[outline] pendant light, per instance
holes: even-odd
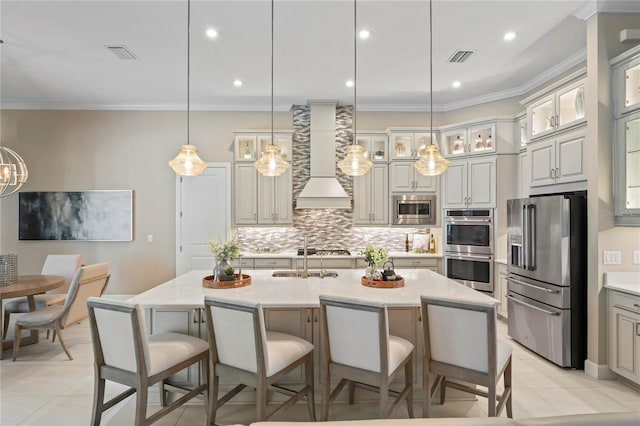
[[[286,171],[289,166],[288,162],[282,159],[280,150],[274,143],[275,138],[274,133],[274,0],[271,3],[271,143],[264,148],[259,159],[254,162],[254,167],[261,175],[268,176],[280,176]]]
[[[6,197],[18,191],[28,179],[28,171],[25,162],[17,153],[10,149],[5,147],[0,147],[0,197]]]
[[[338,164],[343,173],[349,176],[361,176],[367,173],[373,164],[366,156],[366,152],[362,146],[357,144],[356,137],[357,91],[357,6],[357,0],[354,0],[354,82],[353,86],[354,90],[354,102],[352,116],[352,144],[347,148],[345,156]]]
[[[190,0],[187,0],[188,4],[187,31],[187,144],[180,147],[178,154],[173,160],[169,161],[170,167],[174,170],[176,174],[183,176],[196,176],[200,174],[206,169],[207,165],[197,154],[197,148],[190,144],[190,30],[191,25]]]
[[[450,161],[443,157],[437,144],[433,144],[433,53],[433,40],[432,0],[429,0],[429,51],[430,81],[430,127],[430,141],[429,145],[421,147],[418,152],[419,159],[412,165],[420,174],[428,176],[436,176],[441,174],[448,169]]]

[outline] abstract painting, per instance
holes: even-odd
[[[57,192],[19,192],[19,240],[73,240],[96,241],[132,241],[132,190],[106,190],[102,191]]]

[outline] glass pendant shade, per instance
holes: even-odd
[[[287,161],[283,160],[280,154],[280,150],[276,145],[270,144],[267,145],[262,153],[261,158],[254,162],[255,169],[261,174],[265,176],[280,176],[286,171],[289,165]]]
[[[173,160],[169,161],[169,164],[176,174],[183,176],[196,176],[202,173],[206,169],[207,165],[203,160],[201,160],[197,153],[197,149],[194,145],[187,144],[180,147],[178,154]]]
[[[420,159],[413,164],[414,167],[420,174],[428,176],[436,176],[441,174],[446,171],[450,163],[450,161],[443,157],[438,146],[433,144],[430,144],[418,150],[418,154]]]
[[[5,147],[0,147],[0,197],[8,196],[14,193],[20,189],[28,179],[28,172],[25,161],[16,153],[12,150]]]
[[[347,152],[345,156],[338,164],[343,173],[349,176],[361,176],[367,173],[373,164],[366,156],[364,148],[360,145],[356,144],[352,144],[347,148]]]

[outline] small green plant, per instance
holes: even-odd
[[[228,276],[230,276],[234,275],[234,268],[231,266],[227,266],[223,271],[224,274]]]
[[[374,265],[380,269],[388,259],[388,251],[383,248],[375,248],[369,243],[361,253],[363,256],[365,261],[370,265]]]
[[[237,258],[239,255],[239,245],[236,239],[230,241],[222,242],[212,241],[208,241],[209,246],[211,251],[214,255],[218,261],[223,260],[227,261],[227,262]]]

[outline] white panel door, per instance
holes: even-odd
[[[554,176],[555,172],[555,140],[553,140],[532,144],[530,143],[528,147],[528,154],[530,157],[530,171],[531,175],[530,182],[531,187],[554,184],[555,182]]]
[[[492,208],[496,206],[496,158],[481,158],[483,159],[469,160],[467,173],[468,177],[467,196],[468,198],[467,203],[469,207],[478,208]]]
[[[526,151],[519,154],[518,179],[518,198],[525,198],[529,196],[530,176],[530,166],[529,157]]]
[[[444,173],[443,184],[444,190],[444,207],[451,208],[466,208],[467,188],[467,161],[456,162],[452,161],[448,169]]]
[[[373,168],[370,172],[362,176],[357,176],[353,178],[353,220],[354,224],[363,225],[361,224],[367,225],[371,223],[370,190],[371,173],[374,169]]]
[[[587,179],[585,171],[584,156],[584,147],[585,137],[581,135],[577,137],[570,137],[563,139],[558,139],[556,143],[557,144],[556,153],[556,174],[555,172],[556,183],[565,183],[569,182],[582,181]]]
[[[413,192],[414,183],[413,164],[412,162],[397,162],[391,164],[391,192]]]
[[[209,163],[204,172],[200,176],[184,177],[177,177],[176,200],[177,225],[176,230],[176,276],[193,269],[211,269],[214,261],[208,245],[208,240],[229,240],[231,228],[230,211],[231,200],[230,193],[230,165],[226,163]]]
[[[415,185],[415,191],[428,192],[437,192],[437,176],[426,176],[421,174],[416,170],[412,167],[414,170],[414,176],[416,184]]]
[[[274,178],[274,186],[275,194],[274,203],[275,223],[281,225],[292,224],[292,168],[291,164],[283,174]]]
[[[277,177],[266,176],[256,173],[258,182],[257,199],[257,210],[258,214],[257,219],[257,223],[262,224],[275,224],[275,206],[276,202],[275,197],[275,180]],[[236,196],[241,198],[249,195],[242,192],[239,192]]]
[[[388,224],[389,220],[389,202],[388,179],[388,166],[385,164],[375,164],[369,172],[371,185],[369,189],[369,195],[371,204],[372,222],[379,225]]]

